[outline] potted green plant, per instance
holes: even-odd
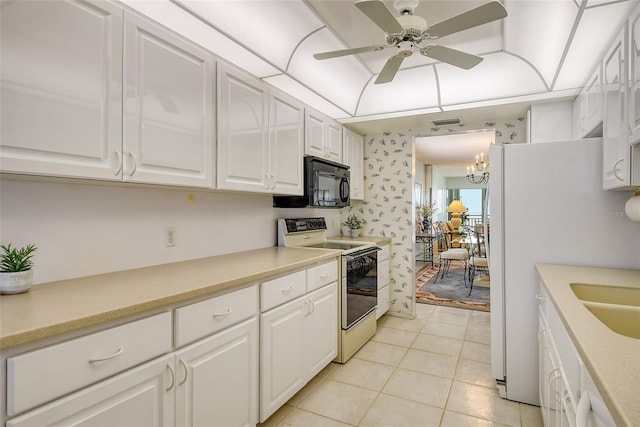
[[[354,214],[352,214],[347,217],[347,220],[342,224],[349,228],[351,238],[352,237],[358,237],[360,234],[360,230],[366,222],[365,220],[358,217]]]
[[[1,252],[0,255],[0,294],[14,294],[26,292],[32,287],[32,268],[33,264],[32,257],[37,248],[31,244],[19,249],[13,248],[11,242],[7,245],[0,245]]]

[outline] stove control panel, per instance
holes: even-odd
[[[327,229],[326,222],[324,217],[319,217],[317,218],[303,218],[281,219],[279,221],[281,226],[284,225],[287,233],[293,233],[306,231],[325,230]]]

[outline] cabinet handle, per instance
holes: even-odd
[[[538,342],[541,342],[542,341],[542,337],[543,335],[546,331],[546,329],[542,328],[544,329],[540,329],[538,333]]]
[[[287,294],[291,292],[294,288],[293,286],[288,287],[290,288],[282,289],[281,292]]]
[[[308,309],[307,314],[306,312],[305,317],[309,316],[312,312],[312,309],[311,304],[309,300],[305,300],[304,302]]]
[[[230,308],[225,311],[226,312],[220,313],[214,313],[212,316],[213,318],[226,316],[232,313],[232,309]]]
[[[578,403],[577,407],[576,416],[576,427],[588,427],[588,415],[591,408],[591,404],[588,392],[584,391],[581,396]]]
[[[114,171],[114,175],[119,175],[122,170],[123,162],[122,154],[118,151],[114,151],[115,163],[117,165],[117,169]]]
[[[265,173],[265,187],[266,189],[270,189],[271,185],[271,180],[270,175]]]
[[[621,181],[624,181],[624,178],[619,175],[618,172],[618,165],[623,162],[624,162],[624,159],[619,159],[614,165],[613,169],[613,173],[616,178]]]
[[[133,176],[135,173],[137,169],[137,160],[135,156],[132,152],[128,152],[128,156],[129,156],[132,162],[133,166],[133,168],[129,174],[129,176]]]
[[[561,403],[559,390],[555,387],[554,386],[561,377],[562,377],[562,373],[560,372],[560,368],[555,368],[550,372],[549,377],[554,377],[549,379],[549,387],[551,392],[552,392],[554,400],[558,403]]]
[[[167,364],[167,368],[169,371],[171,377],[171,381],[169,386],[165,389],[167,392],[171,390],[174,386],[175,382],[175,376],[174,371],[170,364]]]
[[[270,182],[272,182],[270,189],[272,190],[276,187],[277,181],[276,183],[275,177],[274,175],[270,175]]]
[[[320,277],[321,279],[325,279],[329,277],[329,273],[324,273],[320,275]]]
[[[540,300],[544,300],[546,299],[544,295],[545,294],[536,294],[536,299]]]
[[[179,362],[182,367],[184,372],[184,376],[182,380],[180,381],[178,385],[180,386],[184,384],[187,381],[188,377],[188,369],[183,359],[179,359]]]
[[[125,348],[121,347],[117,350],[117,351],[112,354],[105,356],[100,357],[96,357],[89,359],[88,363],[94,363],[106,361],[114,358],[122,354]]]
[[[311,312],[312,314],[315,310],[315,302],[314,304],[313,300],[309,300],[309,301],[311,308]]]

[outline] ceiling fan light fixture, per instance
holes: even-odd
[[[418,5],[418,0],[396,0],[394,3],[394,7],[399,15],[412,14],[414,10]]]

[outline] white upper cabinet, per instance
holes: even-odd
[[[613,189],[628,186],[630,182],[630,151],[627,139],[626,74],[625,60],[626,40],[626,29],[623,29],[614,42],[605,56],[603,66],[604,121],[603,128],[603,189]]]
[[[279,194],[302,195],[304,175],[303,168],[304,146],[304,106],[298,102],[275,90],[270,89],[269,94],[269,176],[271,192]]]
[[[596,132],[603,120],[602,74],[602,65],[600,62],[579,95],[576,99],[573,105],[574,121],[574,138],[584,138],[589,136]]]
[[[305,109],[305,155],[313,156],[327,159],[335,162],[342,163],[342,126],[336,122],[325,116],[310,109]]]
[[[347,128],[343,128],[343,163],[350,167],[350,198],[358,200],[364,199],[364,138]]]
[[[304,109],[302,105],[277,91],[271,89],[259,79],[225,64],[218,63],[218,134],[217,149],[218,155],[217,178],[217,187],[221,189],[271,193],[301,195],[303,191],[303,167]]]
[[[635,8],[631,15],[628,26],[629,50],[629,56],[628,60],[629,66],[629,140],[630,145],[640,142],[640,49],[640,5]]]
[[[1,102],[0,171],[7,172],[118,180],[120,160],[116,154],[120,151],[122,136],[121,98],[122,84],[122,32],[123,10],[114,4],[105,2],[17,1],[1,3]]]
[[[218,85],[218,96],[217,113],[218,117],[217,160],[217,188],[222,189],[267,192],[269,184],[268,167],[268,90],[266,85],[258,79],[223,63],[218,63],[217,81]]]
[[[340,163],[343,161],[342,156],[342,126],[335,122],[330,120],[326,122],[327,130],[326,153],[327,153],[325,157],[329,160]]]
[[[2,2],[2,98],[1,171],[8,172],[151,183],[208,187],[212,186],[213,106],[213,57],[210,53],[148,21],[134,15],[109,2],[24,2]]]
[[[212,54],[135,15],[127,13],[125,28],[125,65],[123,169],[123,176],[125,181],[208,187],[212,187],[213,112],[213,86],[214,60]]]

